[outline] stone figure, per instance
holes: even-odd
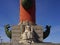
[[[25,30],[21,35],[21,41],[18,42],[21,43],[34,43],[33,37],[34,39],[33,34],[33,30],[30,29],[32,28],[28,25],[25,26]]]

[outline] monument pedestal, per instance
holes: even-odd
[[[16,25],[18,26],[13,26],[12,29],[12,44],[15,45],[19,44],[20,39],[21,41],[20,37],[21,39],[21,34],[20,25]],[[43,40],[43,30],[41,26],[37,26],[33,25],[30,27],[33,27],[35,36],[35,38],[38,39],[38,40],[37,39],[36,42],[39,42],[37,41],[39,40],[41,43]]]
[[[40,43],[28,44],[31,45],[60,45],[60,44],[52,43],[44,42],[46,43]],[[18,44],[21,45],[25,45],[23,44]]]

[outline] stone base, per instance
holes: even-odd
[[[22,39],[20,39],[21,34],[20,25],[16,25],[18,26],[13,26],[12,29],[12,40],[11,41],[13,45],[16,45],[20,43],[18,42]],[[41,26],[37,26],[33,25],[32,28],[33,26],[34,30],[36,33],[35,34],[37,39],[37,34],[39,37],[39,39],[38,40],[42,42],[43,42],[43,30]]]
[[[60,45],[60,44],[56,43],[51,43],[45,42],[47,43],[40,43],[28,44],[31,45]],[[0,43],[0,45],[13,45],[13,44],[7,43]],[[16,45],[23,45],[25,44],[21,44],[17,43],[19,44],[15,44]]]
[[[40,43],[28,44],[22,44],[18,43],[17,45],[60,45],[60,44],[56,43],[50,43],[46,42],[44,43]],[[16,44],[15,43],[15,45],[16,45]]]
[[[60,45],[60,44],[55,43],[51,43],[45,42],[47,43],[40,43],[28,44],[25,45]],[[25,44],[21,44],[19,45],[23,45]]]

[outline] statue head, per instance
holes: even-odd
[[[26,25],[25,28],[25,30],[30,31],[31,31],[31,27],[28,25]]]

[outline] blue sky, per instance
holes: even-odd
[[[60,32],[60,0],[36,0],[36,24],[39,25],[43,26],[43,29],[47,24],[52,26],[51,29],[51,31],[49,37],[44,40],[44,42],[49,42],[60,43],[60,34],[59,36]],[[4,26],[5,24],[16,25],[19,23],[19,0],[0,0],[0,35],[3,40],[4,43],[5,41],[8,42],[9,40],[9,39],[6,35],[4,31]]]

